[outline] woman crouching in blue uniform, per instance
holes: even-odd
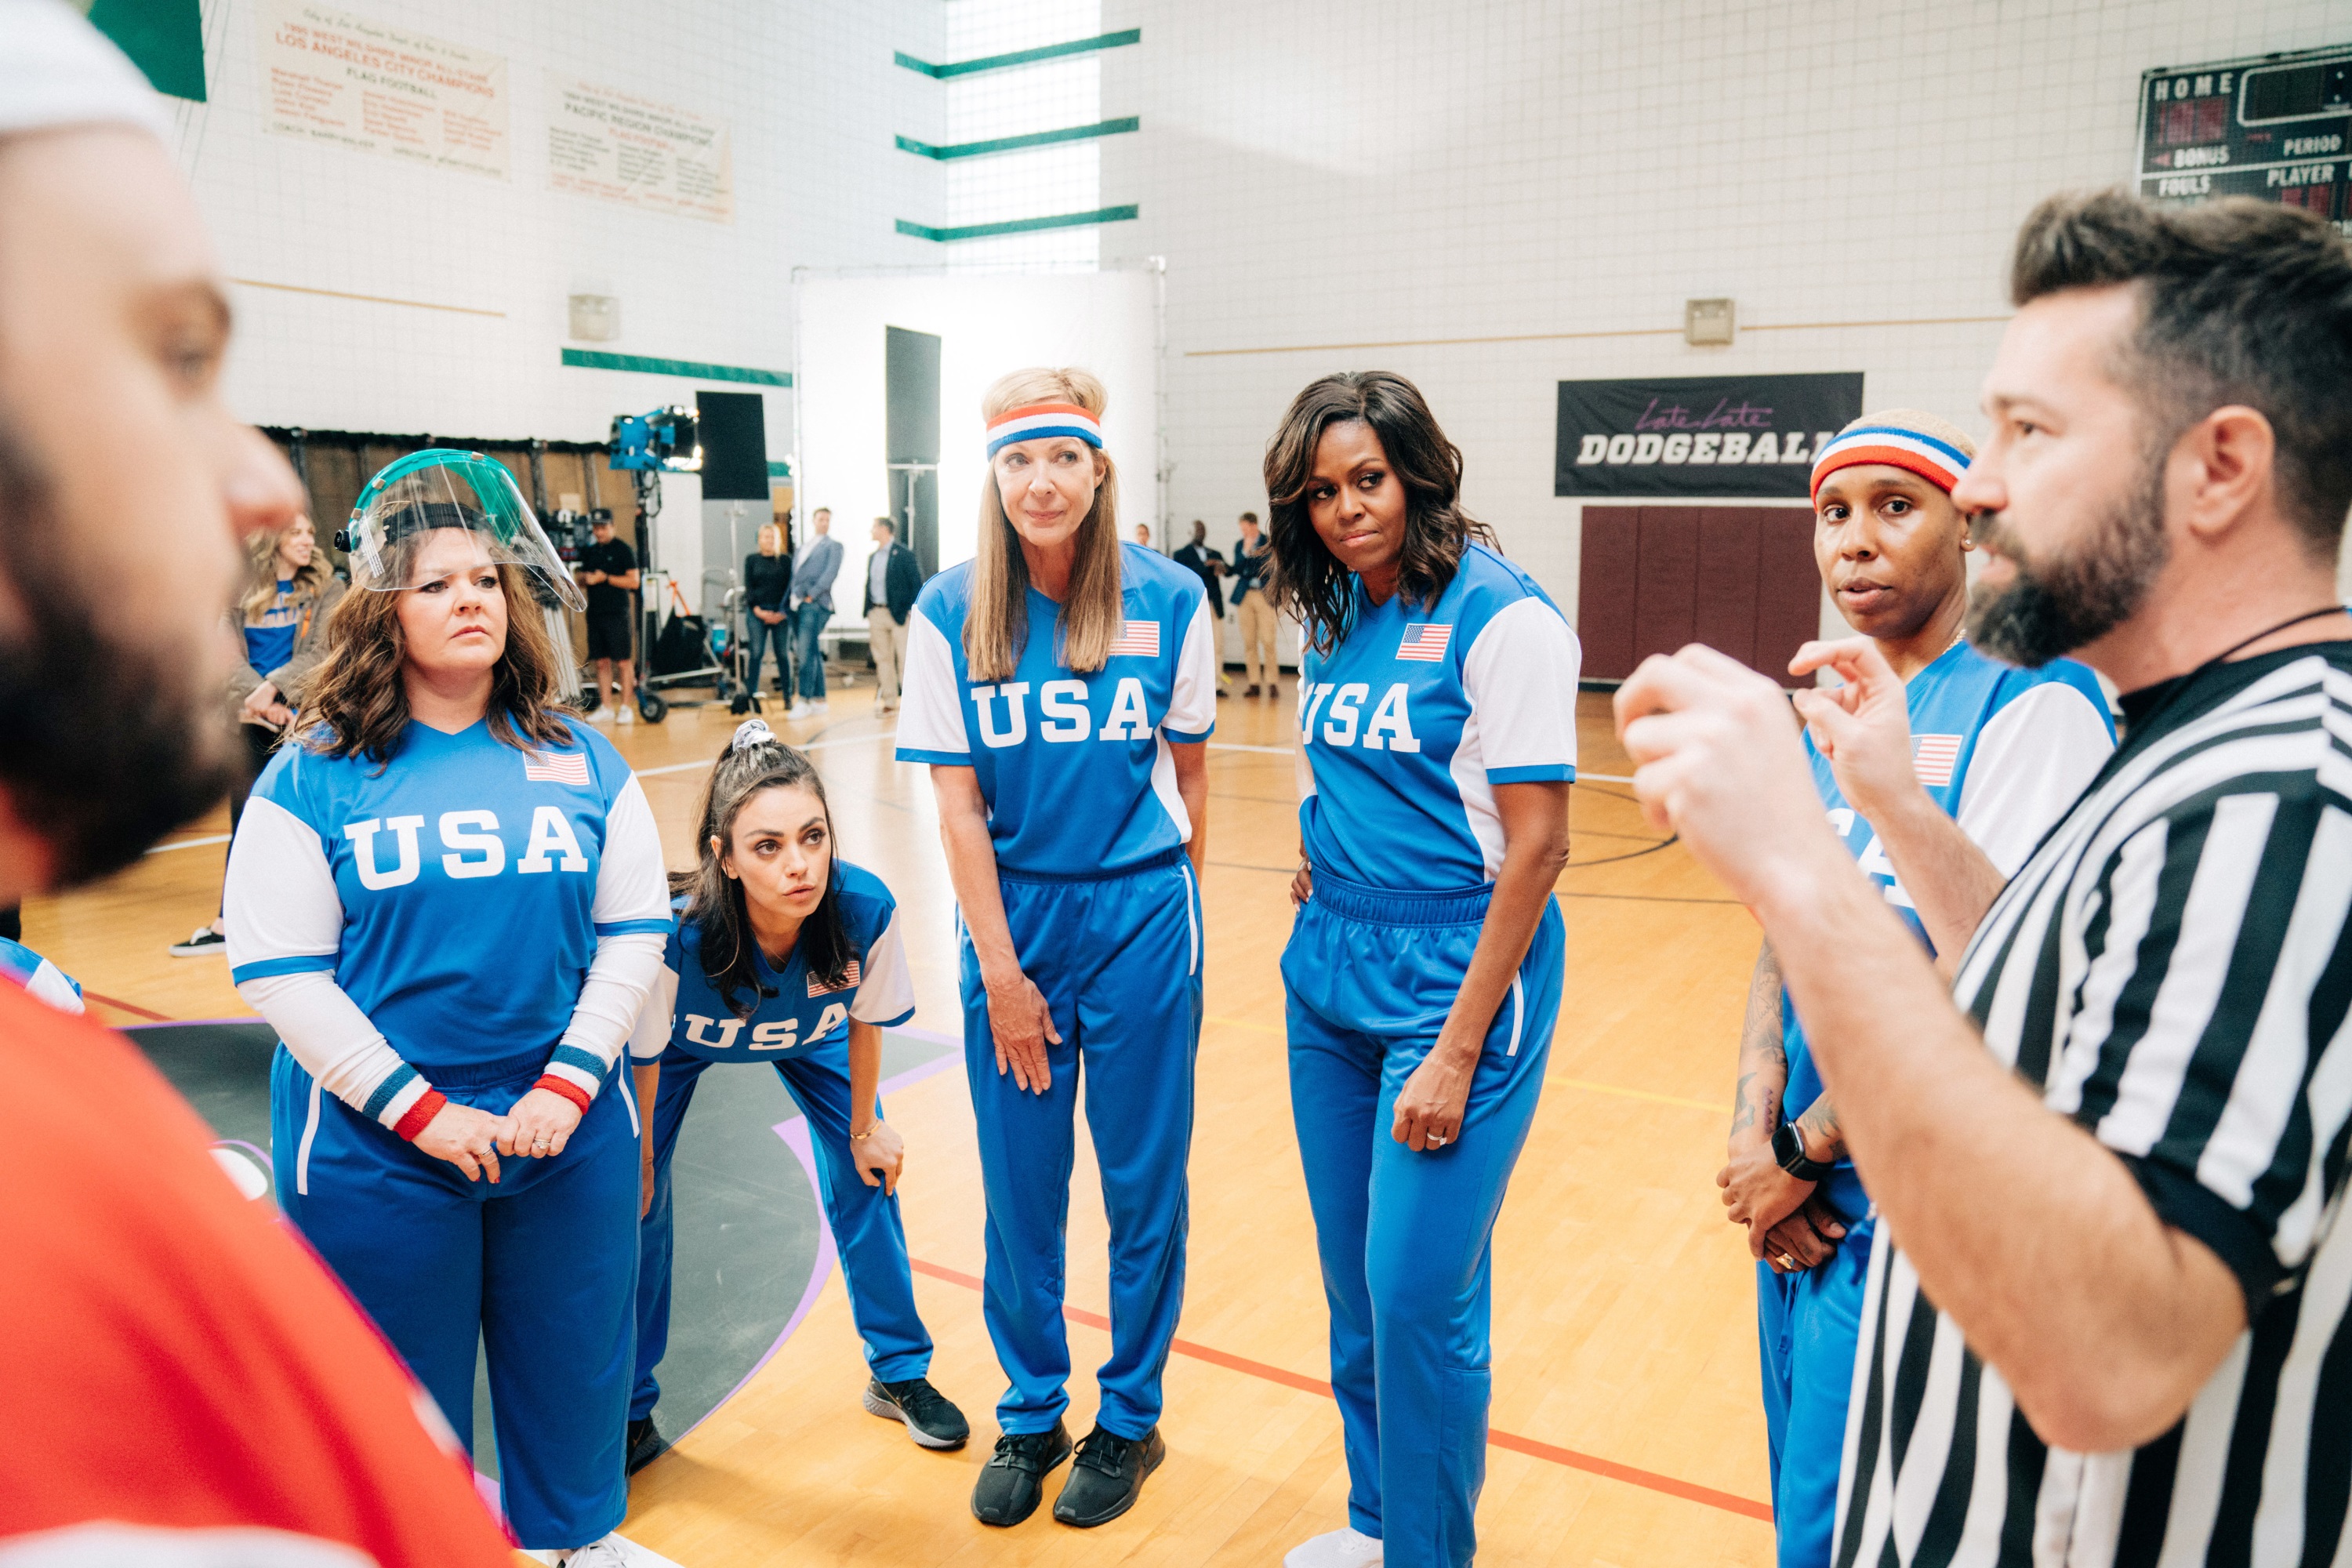
[[[805,754],[779,742],[762,721],[742,723],[714,767],[698,817],[699,865],[672,879],[681,899],[678,922],[630,1048],[645,1122],[635,1385],[630,1404],[629,1463],[633,1472],[664,1449],[653,1418],[669,1325],[674,1245],[671,1172],[681,1127],[700,1076],[716,1063],[771,1064],[808,1121],[821,1194],[871,1374],[862,1403],[871,1414],[903,1422],[916,1444],[937,1450],[961,1447],[970,1434],[964,1416],[927,1381],[932,1344],[915,1305],[908,1256],[896,1195],[904,1146],[877,1101],[882,1030],[912,1017],[915,1003],[891,891],[875,875],[839,858],[822,782]]]
[[[1347,373],[1314,382],[1293,402],[1265,456],[1278,597],[1303,619],[1300,704],[1302,864],[1292,887],[1298,911],[1283,959],[1294,1112],[1331,1316],[1331,1361],[1350,1478],[1349,1528],[1306,1542],[1285,1558],[1290,1568],[1458,1568],[1472,1562],[1490,1394],[1491,1231],[1536,1109],[1562,989],[1565,933],[1551,889],[1568,858],[1568,797],[1574,773],[1578,643],[1556,605],[1458,506],[1461,460],[1412,383],[1385,373]]]
[[[585,1567],[623,1562],[607,1537],[627,1508],[622,1440],[633,1335],[637,1120],[625,1083],[607,1083],[644,1002],[671,923],[658,836],[642,788],[609,742],[552,707],[556,657],[525,570],[577,607],[580,595],[504,467],[483,455],[433,449],[398,460],[371,480],[344,533],[354,588],[338,605],[308,705],[256,784],[230,852],[224,908],[233,982],[281,1037],[271,1072],[273,1153],[281,1207],[364,1308],[470,1447],[478,1345],[486,1354],[505,1513],[520,1542]]]
[[[1110,1232],[1111,1356],[1100,1370],[1097,1418],[1053,1509],[1057,1521],[1089,1528],[1125,1513],[1160,1459],[1161,1375],[1181,1310],[1202,969],[1197,883],[1206,804],[1205,742],[1214,722],[1216,667],[1203,581],[1186,567],[1118,538],[1115,471],[1102,447],[1103,385],[1086,371],[1035,369],[1004,376],[984,396],[991,469],[982,492],[976,561],[945,569],[925,585],[911,616],[897,757],[930,765],[960,919],[965,1042],[987,1205],[984,1319],[1011,1385],[997,1406],[1002,1438],[974,1487],[972,1510],[986,1524],[1016,1525],[1039,1503],[1044,1476],[1073,1453],[1063,1420],[1070,1362],[1063,1310],[1065,1238],[1077,1089],[1083,1076]]]

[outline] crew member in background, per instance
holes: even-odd
[[[243,538],[286,528],[303,497],[282,457],[225,406],[219,374],[231,321],[224,279],[170,150],[171,109],[73,7],[43,0],[0,3],[0,907],[87,882],[133,862],[157,837],[217,802],[241,762],[217,712],[234,658],[219,621],[238,590]],[[261,1204],[222,1181],[207,1129],[126,1038],[0,984],[0,1143],[11,1160],[0,1231],[11,1286],[0,1297],[0,1557],[148,1568],[269,1558],[285,1568],[502,1568],[512,1561],[449,1431],[340,1287]]]
[[[897,541],[894,523],[887,517],[877,517],[871,529],[875,547],[868,559],[864,608],[877,673],[877,712],[897,711],[899,701],[899,685],[906,650],[906,626],[922,584],[920,569],[913,552]]]
[[[629,543],[616,538],[610,512],[599,511],[593,520],[593,545],[582,553],[577,581],[586,589],[589,657],[594,661],[598,703],[591,717],[601,721],[609,714],[614,723],[628,724],[635,721],[635,687],[634,668],[635,598],[642,580],[635,554]],[[613,688],[616,666],[618,677],[617,698]]]
[[[1206,527],[1204,521],[1194,520],[1190,542],[1174,552],[1171,558],[1181,564],[1186,565],[1201,576],[1210,604],[1213,624],[1212,635],[1218,666],[1217,680],[1219,696],[1228,695],[1230,688],[1223,665],[1224,605],[1221,579],[1226,570],[1223,556],[1205,545]]]
[[[1135,527],[1136,543],[1140,547],[1148,550],[1152,548],[1150,525],[1146,522],[1139,522]]]
[[[2068,659],[2025,670],[1990,659],[1966,643],[1968,523],[1949,492],[1976,454],[1969,437],[1936,415],[1897,408],[1859,418],[1822,448],[1813,467],[1814,547],[1822,582],[1859,638],[1806,645],[1790,668],[1800,677],[1830,667],[1864,700],[1906,709],[1915,752],[1890,777],[1863,774],[1835,739],[1852,721],[1813,692],[1797,693],[1814,781],[1834,830],[1915,934],[1948,963],[1965,945],[1977,914],[1954,911],[1950,879],[1938,876],[1934,837],[1958,828],[2004,878],[2014,871],[2104,763],[2115,745],[2105,703],[2091,671]],[[1744,1225],[1757,1267],[1759,1336],[1780,1568],[1828,1568],[1851,1383],[1875,1227],[1872,1210],[1768,941],[1751,980],[1726,1166],[1717,1178],[1733,1222]]]
[[[829,536],[831,510],[819,507],[812,516],[812,535],[801,547],[794,563],[790,595],[793,651],[798,684],[789,713],[796,717],[828,709],[821,637],[834,612],[833,589],[845,554],[841,543]]]
[[[670,879],[682,908],[649,1000],[631,1038],[632,1065],[644,1120],[635,1379],[629,1409],[628,1468],[634,1473],[667,1447],[653,1421],[670,1319],[674,1241],[671,1173],[682,1125],[702,1073],[727,1063],[772,1067],[807,1121],[826,1223],[834,1237],[870,1375],[862,1401],[867,1413],[901,1422],[919,1447],[960,1449],[970,1436],[966,1418],[928,1382],[933,1344],[915,1305],[910,1262],[894,1191],[903,1168],[903,1144],[877,1102],[883,1028],[906,1023],[916,1005],[892,894],[877,876],[840,858],[822,781],[804,754],[780,742],[761,720],[740,724],[711,772],[698,816],[698,865]]]
[[[984,1524],[1017,1525],[1037,1507],[1044,1476],[1069,1456],[1065,1235],[1081,1064],[1110,1236],[1110,1358],[1099,1370],[1097,1418],[1053,1509],[1057,1521],[1089,1528],[1125,1513],[1167,1451],[1159,1431],[1164,1368],[1181,1305],[1193,1082],[1202,1007],[1199,867],[1205,853],[1206,742],[1215,721],[1211,622],[1198,577],[1152,552],[1121,543],[1116,521],[1117,471],[1100,445],[1105,388],[1084,370],[1034,368],[1004,375],[983,396],[992,479],[982,498],[975,558],[932,577],[916,605],[897,759],[930,765],[959,919],[965,1047],[988,1218],[983,1317],[1011,1384],[996,1409],[1002,1436],[975,1485],[971,1508]]]
[[[1385,372],[1322,377],[1299,393],[1267,446],[1264,467],[1281,590],[1304,624],[1299,738],[1301,864],[1292,885],[1295,923],[1282,958],[1292,1106],[1330,1316],[1330,1380],[1341,1411],[1349,1476],[1348,1525],[1292,1548],[1285,1568],[1464,1568],[1472,1562],[1487,1438],[1492,1229],[1536,1111],[1562,992],[1566,930],[1551,892],[1567,861],[1580,647],[1559,608],[1459,506],[1462,458],[1412,383]]]
[[[1277,631],[1278,620],[1269,581],[1275,560],[1270,544],[1261,531],[1256,513],[1245,510],[1240,517],[1241,536],[1234,548],[1230,572],[1234,583],[1232,598],[1239,626],[1245,683],[1244,697],[1280,697]]]
[[[785,551],[785,533],[782,523],[772,521],[759,530],[757,552],[746,557],[743,568],[743,586],[748,615],[745,628],[748,653],[747,689],[757,698],[764,657],[772,645],[777,668],[777,691],[788,699],[791,688],[790,647],[791,631],[786,606],[793,565]]]
[[[310,674],[324,655],[330,613],[347,590],[317,549],[313,524],[302,516],[279,533],[260,533],[248,542],[249,578],[238,605],[246,660],[230,678],[228,699],[247,763],[229,794],[229,828],[233,835],[253,784],[304,698]],[[169,950],[176,957],[204,956],[226,952],[225,920],[216,918]]]
[[[347,531],[352,582],[298,734],[262,774],[232,848],[226,906],[232,980],[280,1037],[271,1072],[272,1149],[279,1205],[384,1332],[463,1437],[472,1439],[478,1351],[486,1358],[505,1512],[521,1545],[599,1568],[623,1561],[606,1538],[626,1512],[624,1448],[634,1332],[639,1125],[618,1060],[656,973],[672,921],[659,837],[641,786],[607,740],[554,706],[554,651],[526,572],[577,597],[506,468],[479,455],[434,449],[404,457],[370,483]]]

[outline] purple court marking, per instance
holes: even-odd
[[[702,1417],[677,1436],[677,1442],[728,1405],[783,1348],[813,1307],[837,1258],[835,1244],[820,1202],[818,1208],[819,1247],[804,1292],[780,1334],[751,1370]],[[795,1116],[772,1129],[801,1163],[814,1193],[820,1191],[808,1123],[804,1116]],[[945,1055],[901,1072],[877,1086],[877,1101],[960,1064],[960,1053]],[[889,1031],[930,1044],[960,1046],[960,1040],[938,1033],[901,1027]]]

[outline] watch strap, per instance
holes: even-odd
[[[1804,1142],[1793,1121],[1784,1121],[1775,1131],[1772,1140],[1772,1150],[1777,1162],[1784,1172],[1800,1180],[1817,1183],[1828,1177],[1835,1168],[1833,1163],[1816,1162],[1807,1157]]]

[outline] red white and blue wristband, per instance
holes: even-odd
[[[1850,466],[1880,464],[1900,468],[1918,474],[1949,493],[1971,462],[1968,455],[1944,440],[1917,430],[1881,424],[1846,430],[1822,448],[1811,469],[1810,493],[1816,501],[1821,487],[1832,472]]]
[[[991,458],[1008,444],[1054,437],[1075,437],[1099,450],[1104,445],[1100,426],[1094,415],[1079,405],[1059,402],[1015,408],[987,421],[987,455]]]

